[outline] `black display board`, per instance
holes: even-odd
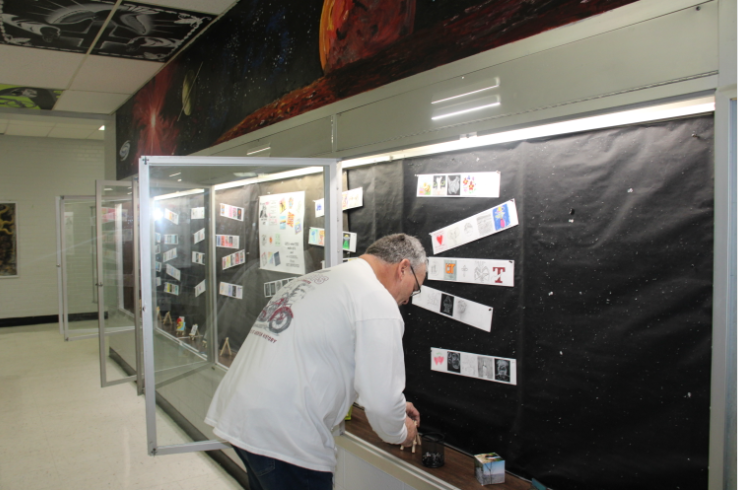
[[[448,443],[472,454],[494,451],[502,455],[509,470],[527,478],[535,477],[553,489],[602,489],[707,488],[713,253],[713,119],[707,116],[526,141],[348,170],[348,188],[365,187],[365,207],[349,214],[349,230],[359,233],[359,252],[380,235],[401,231],[417,236],[431,254],[430,232],[515,198],[521,225],[440,254],[444,257],[502,259],[515,260],[515,288],[429,281],[428,286],[494,307],[492,330],[488,333],[411,305],[402,308],[405,321],[406,396],[421,410],[423,425],[443,430]],[[430,371],[430,347],[517,359],[517,386],[513,386]],[[501,171],[501,198],[416,198],[417,174],[457,172]]]
[[[305,191],[304,238],[305,262],[306,273],[321,269],[321,262],[324,258],[324,248],[307,244],[308,231],[310,227],[324,228],[324,217],[315,218],[313,201],[324,198],[323,173],[301,177],[261,183],[215,191],[216,211],[221,203],[244,208],[244,221],[239,221],[216,215],[215,234],[239,235],[240,239],[240,246],[238,250],[245,249],[246,263],[226,270],[222,270],[222,258],[237,251],[237,249],[216,248],[216,285],[222,282],[243,286],[243,300],[218,295],[217,305],[218,325],[218,349],[222,349],[226,338],[229,338],[229,345],[234,352],[239,349],[261,311],[271,298],[265,296],[263,285],[268,282],[297,277],[297,275],[260,269],[258,228],[259,196]]]
[[[206,316],[207,294],[195,295],[195,286],[206,279],[206,266],[192,263],[192,251],[205,252],[207,264],[207,239],[194,245],[194,233],[205,227],[207,233],[209,210],[207,192],[155,201],[156,207],[163,215],[154,222],[155,246],[159,252],[155,254],[155,261],[160,264],[161,270],[155,273],[161,284],[154,286],[156,290],[157,305],[160,309],[161,320],[157,323],[162,328],[171,326],[163,321],[168,313],[175,324],[178,317],[184,316],[186,324],[185,333],[189,334],[196,323],[198,327],[198,333],[204,337],[210,326]],[[197,207],[205,207],[205,219],[191,219],[191,209]],[[180,287],[178,295],[165,292],[166,282]],[[178,223],[174,223],[164,217],[166,209],[178,215]],[[174,267],[180,271],[180,278],[177,279],[167,273],[167,265]],[[166,244],[164,234],[178,236],[178,244]],[[176,257],[165,262],[164,253],[176,248]],[[198,342],[194,347],[200,349],[204,348],[202,343]],[[172,328],[165,328],[171,333]]]

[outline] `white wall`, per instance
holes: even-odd
[[[56,222],[55,199],[56,195],[95,195],[95,179],[102,179],[104,175],[104,142],[97,141],[11,136],[3,135],[0,139],[0,201],[17,201],[18,258],[19,278],[0,278],[0,318],[9,318],[54,315],[58,314],[58,302],[56,260]]]

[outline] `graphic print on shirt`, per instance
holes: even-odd
[[[291,324],[294,314],[291,307],[302,299],[311,291],[315,290],[315,285],[319,285],[325,282],[329,279],[324,273],[330,272],[327,270],[320,270],[293,281],[287,289],[282,292],[279,296],[274,298],[264,307],[253,326],[252,331],[258,335],[260,334],[253,329],[266,330],[277,335],[288,329]],[[266,340],[275,341],[277,340],[269,338]]]

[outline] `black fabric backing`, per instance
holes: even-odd
[[[713,199],[712,116],[699,117],[512,143],[349,170],[349,187],[365,186],[365,207],[350,214],[350,231],[359,232],[359,253],[375,238],[398,230],[417,236],[431,252],[430,232],[514,198],[521,225],[440,254],[445,257],[511,259],[516,265],[515,288],[431,281],[427,285],[495,308],[490,334],[411,305],[402,308],[407,327],[404,339],[408,397],[421,411],[424,425],[443,430],[448,443],[472,454],[493,451],[503,455],[509,470],[557,489],[602,489],[707,488],[713,248]],[[517,359],[517,387],[430,371],[430,347]],[[415,198],[417,174],[501,170],[501,198]]]

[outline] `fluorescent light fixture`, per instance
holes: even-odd
[[[105,125],[102,125],[99,129],[100,131],[104,131],[105,129]]]
[[[204,193],[204,189],[190,189],[183,191],[178,191],[173,193],[156,196],[154,198],[155,201],[164,200],[183,196],[188,195]]]
[[[715,104],[713,95],[698,98],[607,114],[576,119],[515,130],[474,137],[463,137],[458,140],[413,148],[401,151],[345,160],[341,163],[343,169],[385,161],[402,159],[472,148],[488,146],[509,142],[614,127],[675,118],[714,112]]]
[[[271,148],[270,146],[266,146],[261,148],[255,149],[251,151],[247,151],[247,156],[248,156],[263,152],[264,151],[270,150]]]
[[[104,188],[105,191],[111,191],[114,189],[110,188]]]
[[[263,174],[256,177],[214,185],[213,187],[215,190],[219,190],[242,186],[256,183],[272,181],[304,176],[323,172],[323,167],[313,166],[275,173],[273,174]]]
[[[444,119],[445,118],[463,114],[480,110],[492,107],[499,106],[500,102],[498,101],[493,103],[474,107],[467,109],[454,112],[440,115],[430,118],[435,121],[436,120]]]
[[[489,90],[499,87],[499,83],[496,83],[495,85],[468,92],[462,94],[444,98],[439,100],[435,100],[430,104],[437,104],[452,100],[471,95],[475,94]]]
[[[181,178],[176,180],[179,182],[183,181],[182,180]]]
[[[169,177],[173,177],[181,175],[181,172],[175,172],[177,173],[170,174]]]

